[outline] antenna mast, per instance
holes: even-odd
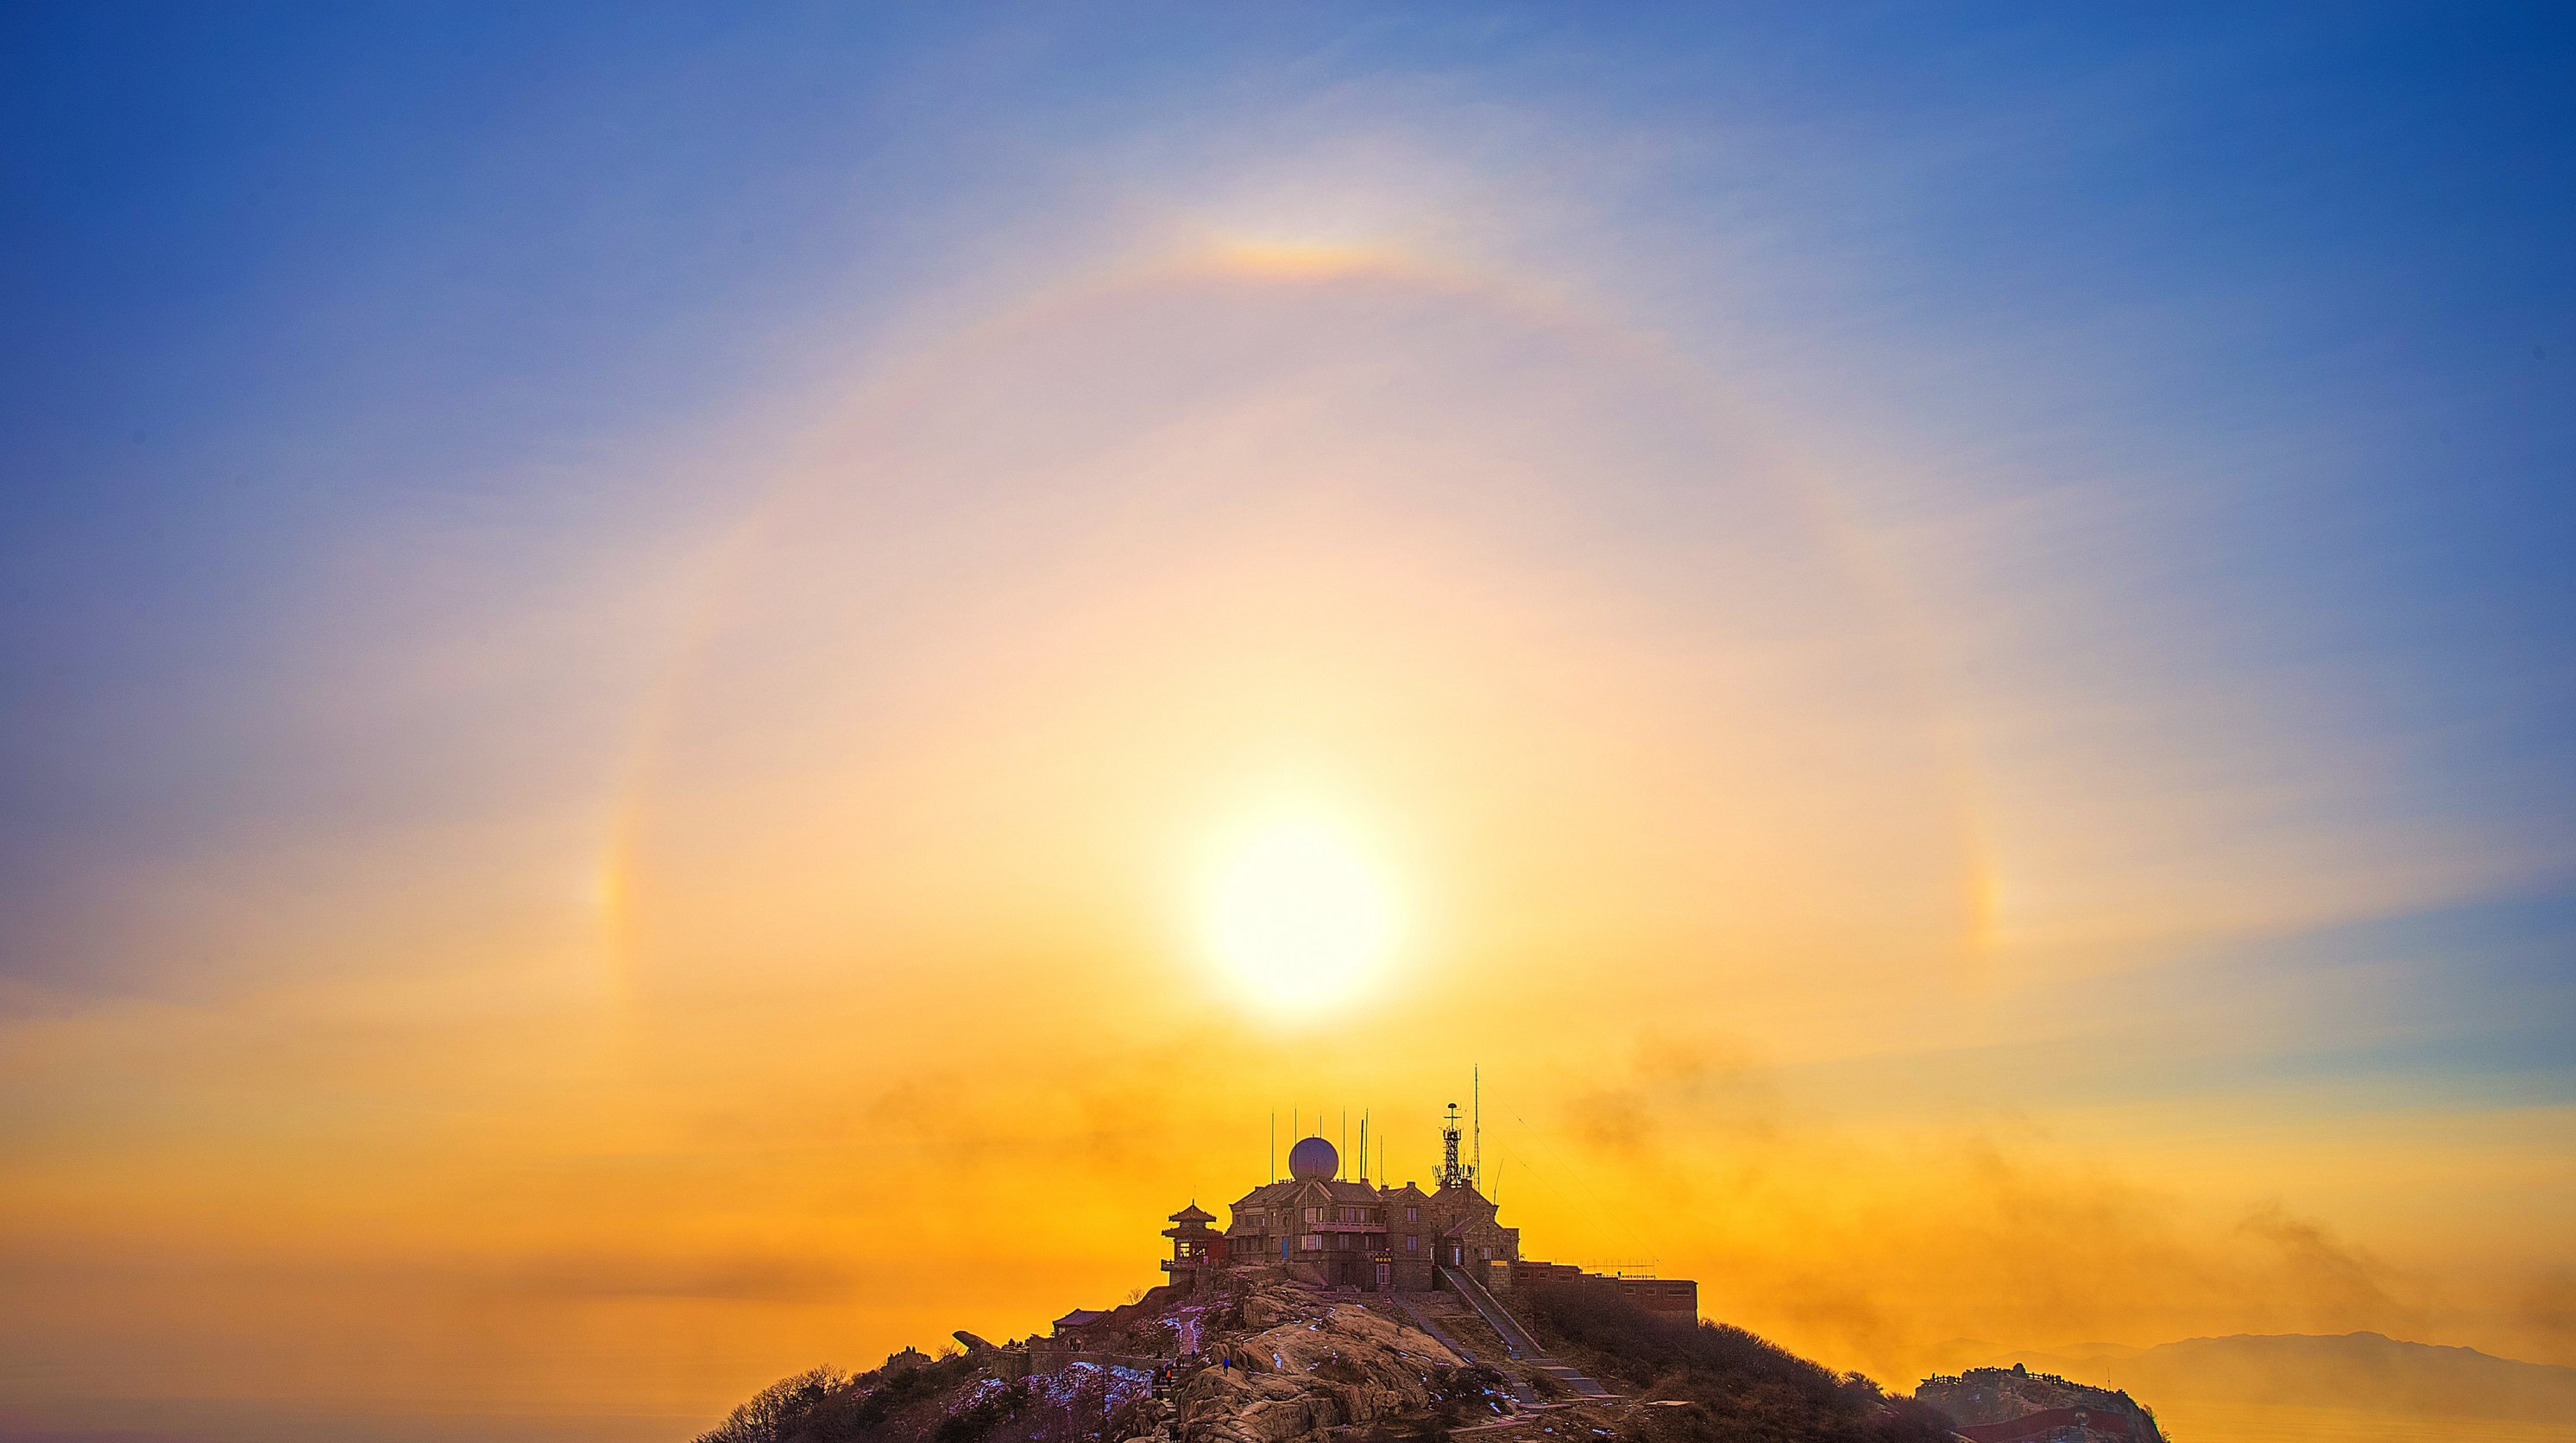
[[[1269,1169],[1271,1182],[1277,1182],[1276,1153],[1276,1122],[1275,1109],[1272,1109],[1269,1119]]]
[[[1447,1105],[1447,1114],[1442,1132],[1443,1146],[1443,1162],[1440,1174],[1440,1188],[1445,1189],[1462,1186],[1468,1179],[1468,1171],[1461,1167],[1460,1156],[1462,1133],[1458,1104],[1453,1102]]]

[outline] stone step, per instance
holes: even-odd
[[[1438,1270],[1440,1278],[1483,1319],[1503,1344],[1508,1354],[1515,1358],[1534,1356],[1544,1351],[1535,1341],[1481,1283],[1458,1267],[1443,1267]]]
[[[1607,1389],[1575,1368],[1551,1357],[1541,1357],[1528,1360],[1529,1365],[1546,1374],[1577,1395],[1584,1397],[1606,1397],[1611,1395]]]

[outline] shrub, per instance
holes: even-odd
[[[783,1443],[794,1423],[821,1406],[829,1394],[853,1388],[855,1381],[826,1368],[816,1368],[773,1383],[733,1410],[721,1424],[698,1437],[697,1443]]]
[[[698,1438],[697,1443],[864,1443],[883,1422],[906,1406],[956,1387],[977,1371],[963,1356],[953,1356],[915,1367],[854,1377],[822,1367],[792,1376],[769,1386],[732,1412],[725,1421]]]
[[[1568,1348],[1604,1374],[1694,1406],[1642,1409],[1636,1431],[1656,1443],[1942,1443],[1951,1433],[1946,1415],[1909,1399],[1890,1402],[1876,1383],[1857,1373],[1840,1375],[1740,1328],[1707,1322],[1683,1322],[1646,1312],[1605,1279],[1554,1279],[1531,1291],[1530,1308],[1543,1336]]]
[[[1686,1322],[1660,1317],[1634,1305],[1613,1282],[1592,1278],[1550,1280],[1532,1293],[1532,1315],[1551,1333],[1595,1356],[1606,1370],[1640,1386],[1663,1374],[1678,1373],[1688,1382],[1724,1385],[1770,1384],[1822,1403],[1844,1399],[1844,1381],[1824,1368],[1740,1328],[1708,1322]]]
[[[1013,1382],[941,1422],[933,1435],[933,1443],[978,1443],[1003,1423],[1015,1417],[1027,1407],[1029,1391],[1026,1381]]]
[[[1908,1398],[1889,1401],[1883,1410],[1869,1420],[1864,1435],[1872,1443],[1949,1443],[1955,1436],[1956,1423],[1946,1412],[1930,1404]]]
[[[1498,1411],[1494,1396],[1505,1391],[1502,1375],[1490,1366],[1469,1364],[1453,1368],[1434,1368],[1426,1377],[1431,1400],[1431,1419],[1437,1430],[1444,1431],[1468,1421],[1470,1410],[1480,1422]]]

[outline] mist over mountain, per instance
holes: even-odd
[[[2481,1419],[2576,1426],[2576,1369],[2496,1357],[2470,1348],[2410,1342],[2367,1331],[2335,1336],[2245,1335],[2185,1339],[2144,1349],[2107,1345],[2085,1345],[2013,1354],[2004,1361],[2091,1378],[2161,1404],[2231,1404],[2346,1409],[2436,1418]]]

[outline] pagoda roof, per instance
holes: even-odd
[[[1185,1209],[1168,1216],[1168,1220],[1176,1223],[1207,1222],[1214,1220],[1214,1215],[1199,1208],[1193,1200]]]

